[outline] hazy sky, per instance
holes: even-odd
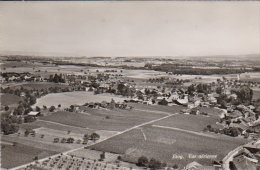
[[[189,56],[247,54],[260,53],[260,2],[208,2],[204,1],[196,2],[186,2],[154,1],[146,2],[142,1],[114,2],[2,2],[0,4],[0,22],[1,26],[0,33],[0,51],[4,52],[11,51],[15,53],[25,54],[30,53],[44,55],[62,55],[69,56],[73,55],[84,56]]]

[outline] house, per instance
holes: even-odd
[[[233,158],[233,162],[234,166],[238,169],[257,169],[258,160],[257,159],[249,150],[244,147],[244,148],[239,151]]]
[[[32,116],[36,117],[40,115],[40,112],[36,111],[30,111],[32,112],[28,113],[28,116]]]
[[[220,169],[220,168],[212,166],[207,166],[197,163],[199,162],[194,161],[190,163],[186,165],[186,166],[185,170],[213,170]]]

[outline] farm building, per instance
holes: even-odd
[[[31,112],[27,114],[30,116],[35,116],[35,117],[40,115],[40,112],[35,111],[31,111]]]

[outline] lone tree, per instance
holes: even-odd
[[[100,159],[102,162],[105,158],[105,152],[102,152],[100,155]]]
[[[112,97],[110,104],[110,109],[114,109],[115,107],[115,101]]]
[[[9,110],[9,106],[5,106],[4,110],[5,108],[5,111],[8,111]]]
[[[53,112],[55,110],[55,106],[51,106],[49,109],[50,112]]]

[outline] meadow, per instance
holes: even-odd
[[[136,129],[89,147],[89,148],[101,151],[112,152],[112,153],[123,154],[123,159],[127,161],[133,162],[137,161],[138,157],[143,156],[150,158],[154,158],[167,163],[171,165],[177,164],[182,167],[188,163],[195,161],[205,164],[210,164],[214,160],[220,161],[228,152],[240,145],[247,142],[244,139],[219,136],[217,139],[209,137],[192,134],[188,134],[184,132],[169,129],[165,129],[154,127],[148,125],[140,129]],[[201,155],[205,154],[212,155],[217,155],[216,159],[209,159],[189,158],[188,154]],[[173,155],[179,155],[183,156],[183,159],[173,158]],[[141,131],[146,135],[146,139],[145,139]]]
[[[165,114],[157,113],[152,113],[134,110],[133,111],[123,110],[111,110],[113,111],[105,110],[92,110],[87,116],[87,114],[68,112],[59,112],[53,113],[47,116],[42,117],[39,119],[44,120],[51,121],[63,124],[68,125],[79,127],[94,129],[99,130],[117,131],[121,131],[139,124],[165,116]]]
[[[174,116],[167,119],[162,120],[155,123],[153,124],[157,125],[173,127],[199,132],[203,131],[204,128],[208,125],[210,125],[215,128],[224,128],[220,125],[217,125],[216,122],[219,121],[219,118],[211,116],[195,115],[190,115],[180,114],[176,114],[178,115],[174,115]]]
[[[9,105],[13,105],[18,104],[21,100],[22,102],[22,98],[16,95],[5,93],[0,93],[1,105],[4,106]]]
[[[30,90],[34,89],[36,90],[47,89],[52,87],[52,88],[56,87],[63,88],[69,87],[69,86],[65,84],[61,84],[49,82],[30,82],[28,83],[19,83],[21,84],[17,83],[15,86],[11,86],[12,89],[22,88]]]
[[[117,102],[123,102],[126,98],[109,94],[102,94],[94,95],[93,92],[81,91],[74,91],[76,92],[71,92],[57,93],[49,94],[38,99],[37,98],[37,102],[34,106],[34,107],[38,106],[41,107],[44,105],[48,107],[53,106],[57,107],[60,103],[62,108],[71,107],[69,106],[75,104],[79,105],[82,105],[86,103],[95,102],[101,102],[103,101],[110,102],[112,98],[113,99]]]
[[[33,147],[28,145],[24,145],[19,143],[15,143],[17,144],[14,146],[2,144],[1,147],[1,163],[2,163],[1,167],[4,168],[10,168],[26,163],[32,162],[36,155],[40,159],[57,153],[58,152],[42,149]]]

